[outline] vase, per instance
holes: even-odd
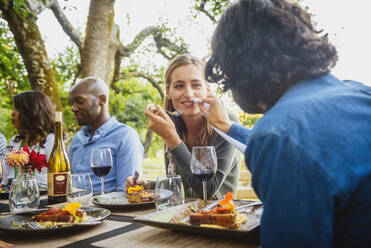
[[[25,166],[25,168],[22,167],[19,171],[20,171],[16,178],[12,181],[9,193],[9,205],[11,213],[15,214],[35,210],[39,207],[40,200],[40,196],[38,187],[36,179],[32,178],[32,174],[29,167]]]

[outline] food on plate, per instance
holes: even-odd
[[[57,225],[63,223],[74,224],[79,223],[83,221],[87,218],[86,212],[82,209],[80,203],[73,202],[75,203],[70,203],[66,204],[64,208],[61,208],[55,207],[34,216],[33,215],[33,220],[45,226],[52,226]]]
[[[129,203],[136,203],[149,202],[154,201],[156,195],[152,192],[148,191],[145,191],[143,186],[136,186],[134,187],[129,187],[127,191],[128,191],[128,195],[127,196]]]
[[[194,214],[190,214],[190,224],[211,227],[215,224],[217,227],[234,228],[238,228],[240,224],[242,224],[248,220],[243,216],[238,213],[236,213],[233,198],[233,194],[230,192],[226,194],[224,199],[220,201],[217,205],[209,210],[200,211]]]

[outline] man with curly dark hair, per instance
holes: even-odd
[[[236,102],[247,113],[265,113],[250,132],[243,127],[224,120],[220,105],[215,97],[211,96],[202,100],[210,104],[210,110],[201,108],[209,122],[238,140],[243,141],[248,145],[245,155],[246,163],[252,173],[252,184],[257,194],[264,204],[264,211],[261,221],[261,247],[370,247],[371,240],[371,88],[355,81],[341,81],[330,73],[337,60],[336,49],[328,42],[327,35],[322,35],[314,28],[309,14],[296,4],[285,0],[241,0],[228,8],[220,19],[212,40],[212,54],[207,64],[205,73],[208,80],[221,83],[226,91],[230,89]]]

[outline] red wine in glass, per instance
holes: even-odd
[[[202,181],[203,191],[203,198],[206,202],[207,198],[207,182],[215,175],[217,167],[217,159],[215,150],[215,146],[200,146],[196,147],[192,147],[191,168],[193,175],[198,178]]]
[[[212,172],[204,172],[202,173],[193,173],[194,176],[198,178],[202,181],[208,181],[216,174]]]
[[[101,167],[91,167],[92,170],[95,175],[99,177],[104,177],[109,174],[109,171],[110,173],[112,167],[110,166],[103,166]]]
[[[103,197],[104,193],[104,176],[108,175],[112,167],[112,157],[111,150],[108,148],[96,148],[98,149],[93,149],[91,155],[91,168],[93,172],[96,176],[100,177],[101,181],[101,194]]]

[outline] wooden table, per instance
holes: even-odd
[[[82,229],[58,232],[36,233],[29,235],[11,234],[0,231],[0,240],[11,243],[16,247],[34,247],[38,248],[63,247],[143,247],[194,247],[199,248],[211,247],[215,248],[236,247],[257,247],[259,237],[252,237],[246,240],[234,240],[225,238],[184,233],[148,226],[133,222],[134,217],[151,213],[155,211],[154,207],[144,208],[146,209],[113,211],[112,209],[112,214],[98,226]],[[7,206],[8,200],[0,200],[0,212],[10,211]],[[46,205],[46,197],[44,196],[41,202],[41,207],[49,207],[52,205]],[[8,216],[1,216],[0,218],[4,218]]]

